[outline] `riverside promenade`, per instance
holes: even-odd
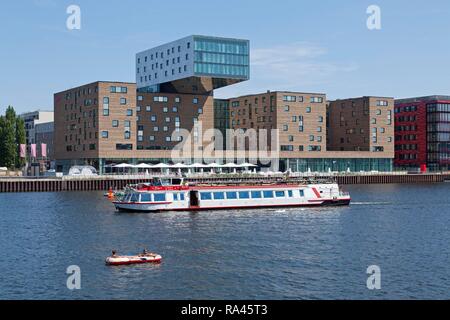
[[[415,183],[437,183],[450,182],[450,172],[440,173],[412,174],[400,172],[392,173],[319,173],[273,174],[269,175],[257,174],[191,174],[185,177],[186,182],[193,184],[241,184],[288,183],[303,183],[309,180],[320,179],[333,179],[341,185],[366,184],[392,184]],[[110,189],[118,190],[122,189],[129,184],[135,184],[148,182],[152,177],[170,177],[175,178],[175,175],[106,175],[86,177],[73,177],[67,176],[56,178],[10,177],[0,177],[0,193],[23,192],[54,192],[77,191],[106,191]]]

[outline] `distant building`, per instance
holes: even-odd
[[[26,140],[26,144],[28,145],[36,143],[36,133],[35,129],[36,125],[46,123],[50,123],[54,121],[54,111],[45,111],[37,110],[39,111],[30,112],[19,115],[25,122]]]
[[[37,154],[42,156],[42,144],[45,144],[47,149],[47,155],[46,159],[50,160],[54,160],[54,122],[49,122],[47,123],[43,123],[35,125],[35,141],[37,145]]]
[[[443,96],[436,95],[429,96],[395,100],[395,166],[404,169],[418,169],[427,167],[430,171],[446,170],[450,170],[450,96]]]

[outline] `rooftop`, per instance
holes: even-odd
[[[413,98],[397,99],[395,101],[396,104],[403,103],[411,103],[429,101],[442,101],[442,100],[446,101],[450,101],[450,96],[446,95],[432,95],[430,96],[417,97]]]

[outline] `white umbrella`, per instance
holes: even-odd
[[[178,163],[171,166],[174,168],[180,168],[180,169],[184,168],[188,168],[189,166],[185,164],[181,163]]]
[[[115,168],[132,168],[135,166],[126,163],[123,163],[113,166]]]
[[[240,167],[249,168],[254,168],[259,166],[249,163],[244,163],[239,165]]]
[[[123,168],[123,172],[121,173],[125,173],[125,168],[132,168],[135,166],[126,163],[123,163],[113,166],[113,168]]]
[[[151,167],[159,169],[165,169],[170,168],[173,166],[167,165],[169,164],[160,163]]]
[[[146,169],[153,168],[153,166],[148,164],[142,163],[133,167],[135,168],[142,169]]]
[[[188,166],[191,168],[204,168],[207,166],[199,163],[195,163]]]
[[[243,167],[242,165],[238,165],[233,163],[228,163],[224,165],[221,167],[226,168],[239,168]]]

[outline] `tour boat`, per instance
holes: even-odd
[[[115,265],[129,265],[134,264],[155,263],[160,263],[162,259],[163,258],[159,255],[155,254],[144,254],[146,255],[141,254],[143,255],[131,256],[113,256],[106,258],[106,264],[114,266]]]
[[[126,188],[124,196],[118,198],[113,202],[116,208],[121,211],[153,212],[166,211],[190,211],[230,209],[241,209],[295,207],[331,206],[341,206],[350,204],[351,198],[349,194],[342,191],[336,182],[307,182],[300,184],[272,184],[250,185],[186,185],[182,179],[168,179],[154,178],[151,183],[133,185]]]

